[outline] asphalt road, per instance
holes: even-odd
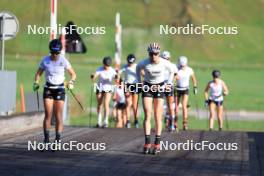
[[[205,149],[204,151],[190,150],[162,150],[159,155],[146,155],[142,154],[142,147],[144,142],[144,138],[142,129],[100,129],[80,127],[66,127],[62,139],[64,143],[71,141],[76,141],[82,143],[92,143],[96,144],[105,143],[105,150],[98,150],[90,151],[86,150],[58,151],[54,152],[48,151],[28,151],[28,141],[32,141],[42,142],[42,130],[38,129],[24,132],[24,133],[0,136],[0,176],[12,175],[16,176],[39,176],[54,175],[58,176],[63,175],[77,176],[88,175],[185,175],[191,176],[204,175],[264,175],[264,133],[244,132],[228,132],[186,131],[182,131],[175,133],[164,132],[162,138],[163,143],[167,142],[173,146],[192,140],[196,142],[208,141],[215,144],[222,143],[237,143],[237,150],[232,150],[220,151]],[[154,140],[154,134],[151,139]]]

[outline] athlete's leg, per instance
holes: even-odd
[[[215,108],[215,104],[212,102],[210,102],[209,107],[210,114],[209,121],[209,127],[211,131],[214,127],[214,120]]]
[[[175,128],[178,128],[178,124],[179,114],[179,106],[181,98],[181,96],[177,93],[174,98],[175,100],[174,99],[175,105]]]
[[[44,137],[44,142],[47,143],[49,142],[49,134],[51,126],[51,121],[53,109],[53,104],[54,100],[49,98],[45,98],[44,101],[45,116],[44,119],[43,123]]]
[[[166,96],[168,110],[169,112],[171,122],[170,126],[171,124],[171,129],[173,127],[174,130],[175,113],[174,108],[173,104],[174,106],[173,101],[174,103],[174,97],[172,96],[168,96],[167,98]]]
[[[187,128],[188,120],[188,107],[187,109],[188,101],[188,95],[186,94],[184,94],[182,98],[182,102],[183,116],[183,128],[187,129],[185,128]]]
[[[219,105],[218,107],[217,105],[217,116],[218,120],[219,130],[222,130],[223,126],[223,105]]]
[[[124,121],[126,125],[126,127],[129,127],[130,125],[130,117],[131,113],[132,101],[132,95],[130,93],[126,93],[126,115],[127,113],[126,119],[123,119],[127,121]]]
[[[116,127],[118,128],[122,128],[123,126],[122,112],[122,110],[118,109],[117,110],[117,122]]]
[[[153,151],[153,154],[156,154],[160,152],[160,144],[162,128],[162,121],[163,107],[164,99],[162,98],[154,98],[154,110],[155,126],[155,134],[156,132],[155,139],[155,143]]]
[[[151,97],[143,97],[143,101],[144,113],[144,131],[145,135],[150,135],[151,127],[151,120],[152,108],[152,104],[153,98]]]
[[[144,129],[145,139],[145,143],[144,147],[143,152],[146,154],[150,153],[151,143],[150,133],[151,131],[151,120],[152,108],[152,104],[153,98],[151,97],[143,97],[143,98],[142,102],[143,100],[144,116]]]
[[[58,141],[60,140],[62,131],[63,131],[63,125],[62,112],[63,114],[64,101],[62,100],[54,100],[54,112],[56,120],[56,136],[55,140]]]
[[[133,95],[132,93],[132,105],[134,117],[135,126],[138,122],[138,104],[139,98],[138,94],[134,93]]]
[[[162,119],[163,109],[163,105],[164,101],[163,98],[154,98],[154,110],[155,126],[155,131],[156,135],[160,136],[162,131]]]
[[[103,102],[104,106],[104,126],[107,127],[108,125],[109,110],[109,106],[111,99],[111,95],[113,95],[109,92],[105,92],[107,93],[104,93],[104,98]]]
[[[122,109],[122,116],[124,126],[127,121],[127,116],[126,109]]]
[[[98,93],[96,94],[97,102],[97,109],[98,119],[97,124],[99,128],[102,124],[102,116],[101,112],[102,110],[103,96],[104,98],[103,93]]]
[[[165,118],[164,116],[165,120],[165,125],[168,130],[170,128],[170,124],[172,121],[170,120],[172,120],[170,116],[169,102],[169,98],[170,97],[166,96],[166,107]]]

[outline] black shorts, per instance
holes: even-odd
[[[126,103],[117,103],[116,108],[120,110],[122,110],[126,108]]]
[[[183,96],[184,95],[189,95],[189,89],[185,89],[187,90],[176,90],[177,97],[179,98]]]
[[[218,107],[223,105],[223,101],[219,101],[209,100],[208,104],[209,102],[209,104],[213,103]]]
[[[140,86],[137,86],[137,84],[132,84],[126,83],[125,86],[125,90],[124,88],[125,93],[139,94],[141,91]]]
[[[169,85],[169,84],[166,86],[171,86],[170,90],[168,90],[164,92],[165,97],[167,97],[174,96],[174,92],[173,85]]]
[[[65,101],[65,90],[64,85],[63,83],[58,85],[55,85],[47,82],[45,85],[43,95],[43,99],[47,99],[60,100]]]
[[[96,89],[96,94],[103,93],[112,93],[111,89],[110,91],[107,91]]]
[[[65,101],[65,89],[59,88],[61,89],[54,89],[46,88],[45,86],[43,94],[43,99],[49,99],[60,100]]]
[[[145,97],[160,98],[163,98],[164,96],[164,94],[165,90],[161,88],[161,89],[160,91],[158,87],[164,87],[164,82],[157,84],[152,84],[145,82],[144,82],[142,90],[142,95],[143,99]],[[156,86],[157,89],[153,91],[154,90],[151,90],[152,85],[155,89]]]

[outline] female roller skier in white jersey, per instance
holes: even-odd
[[[169,70],[170,76],[168,77],[173,78],[173,70],[169,61],[166,60],[159,57],[160,50],[160,46],[156,43],[151,43],[148,48],[149,58],[145,59],[138,63],[136,70],[137,76],[138,81],[141,82],[141,77],[142,69],[144,72],[144,81],[142,87],[142,94],[144,110],[144,118],[145,116],[144,122],[145,144],[143,149],[143,153],[149,154],[151,149],[151,139],[150,135],[151,131],[151,123],[152,107],[152,103],[154,104],[154,108],[155,130],[155,142],[153,152],[151,153],[156,154],[160,152],[160,141],[162,129],[162,123],[163,105],[164,101],[163,98],[165,90],[164,82],[165,80],[165,70]]]
[[[44,134],[44,142],[49,143],[50,130],[51,126],[51,120],[53,111],[56,119],[56,134],[55,141],[60,142],[61,138],[61,134],[63,130],[63,126],[62,113],[64,105],[65,95],[64,80],[65,82],[65,70],[67,70],[70,75],[71,79],[66,86],[69,89],[73,89],[76,78],[76,74],[68,60],[64,57],[60,55],[62,47],[61,42],[57,39],[55,39],[50,42],[49,47],[50,51],[50,55],[43,58],[35,75],[35,81],[33,85],[33,90],[36,91],[40,88],[39,84],[40,78],[43,72],[45,72],[46,83],[44,87],[43,97],[44,101],[45,116],[43,124]]]
[[[130,128],[130,114],[131,106],[133,111],[134,117],[134,125],[137,129],[139,127],[138,116],[137,118],[138,106],[138,95],[139,91],[136,91],[136,84],[138,81],[136,75],[136,68],[137,64],[135,63],[136,59],[135,55],[133,54],[129,54],[127,57],[127,63],[120,71],[121,76],[122,76],[125,83],[126,89],[125,88],[126,102],[126,110],[127,118],[126,127],[129,128]]]
[[[224,81],[220,79],[220,76],[221,74],[219,70],[213,70],[212,74],[213,78],[213,80],[208,83],[205,90],[205,105],[208,106],[209,106],[210,113],[209,124],[209,129],[210,131],[213,130],[214,122],[215,108],[218,120],[219,127],[219,131],[221,131],[223,127],[223,120],[222,116],[223,112],[223,103],[224,99],[223,94],[224,96],[228,95],[229,92],[227,87]],[[209,96],[208,94],[209,91]]]
[[[193,70],[191,67],[187,66],[187,61],[188,63],[187,57],[183,56],[180,56],[178,62],[178,73],[176,77],[177,82],[176,91],[177,100],[176,113],[175,128],[178,128],[178,106],[180,102],[181,101],[182,101],[183,119],[183,130],[187,130],[188,128],[188,110],[187,106],[188,104],[189,90],[189,86],[190,78],[192,79],[193,87],[193,92],[195,96],[198,92],[197,85],[197,81]]]
[[[112,62],[112,59],[108,56],[103,58],[103,66],[99,67],[93,75],[91,75],[92,80],[95,81],[98,76],[98,80],[96,88],[97,107],[98,119],[97,127],[101,127],[106,128],[108,127],[109,107],[110,102],[112,93],[113,91],[113,86],[112,82],[116,76],[116,71],[110,66]],[[102,125],[102,113],[101,115],[102,106],[104,106],[104,122]]]
[[[165,92],[165,94],[164,94],[166,98],[167,105],[167,109],[168,113],[166,112],[165,120],[166,124],[166,128],[167,128],[171,131],[175,131],[174,120],[175,122],[175,110],[173,104],[174,106],[174,91],[172,88],[170,92]],[[170,74],[166,69],[165,74],[165,83],[169,86],[173,88],[174,87],[174,83],[173,81],[174,79],[169,78]],[[170,61],[171,56],[169,51],[163,51],[161,55],[162,58],[167,60]],[[173,68],[174,73],[173,76],[176,76],[178,71],[178,69],[176,65],[171,62],[170,62]],[[171,82],[168,81],[170,80]]]

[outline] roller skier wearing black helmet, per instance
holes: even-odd
[[[127,57],[127,64],[123,66],[121,70],[120,71],[120,76],[123,78],[125,85],[126,106],[126,112],[127,118],[126,127],[129,128],[131,127],[130,120],[131,109],[132,107],[134,118],[134,124],[135,128],[139,128],[139,123],[137,114],[138,110],[138,96],[139,90],[136,90],[136,83],[138,82],[136,74],[136,68],[137,64],[135,63],[136,59],[135,55],[133,54],[129,54]]]
[[[209,120],[209,129],[210,131],[213,130],[214,124],[214,117],[216,113],[218,121],[219,127],[219,131],[221,131],[223,127],[223,108],[224,96],[228,95],[229,91],[228,92],[228,88],[225,83],[221,78],[220,80],[221,72],[218,70],[213,70],[212,73],[213,80],[208,83],[205,89],[205,106],[207,107],[209,106],[210,115]]]
[[[106,128],[108,127],[109,107],[113,90],[113,83],[112,85],[113,80],[117,77],[117,74],[115,70],[111,67],[112,61],[111,57],[107,56],[103,58],[103,66],[99,67],[94,74],[91,75],[91,78],[94,82],[98,77],[98,81],[96,85],[96,89],[97,107],[98,119],[97,123],[97,127],[101,127]],[[104,108],[104,114],[103,112],[104,118],[102,123],[102,111],[101,113],[103,106]]]
[[[60,40],[54,38],[49,44],[50,55],[44,57],[41,61],[38,69],[35,75],[35,81],[33,85],[33,90],[36,91],[40,88],[40,80],[41,76],[45,71],[45,80],[46,82],[44,88],[43,96],[44,102],[45,116],[43,124],[44,138],[44,143],[50,143],[50,137],[49,139],[50,134],[51,122],[52,114],[54,113],[56,120],[56,134],[55,141],[60,142],[61,138],[61,134],[63,130],[63,126],[62,113],[64,105],[65,95],[65,88],[64,84],[65,80],[65,70],[67,70],[69,74],[71,79],[65,86],[69,89],[74,89],[74,83],[76,79],[76,75],[74,70],[69,62],[65,57],[60,54],[62,47]]]

